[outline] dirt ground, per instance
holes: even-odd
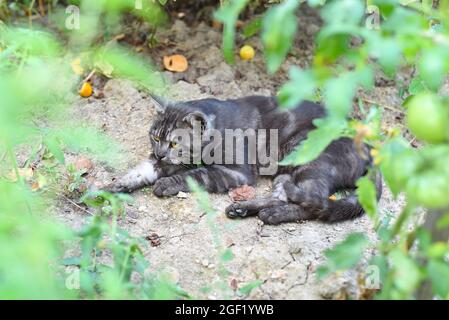
[[[220,213],[213,219],[213,223],[220,231],[222,244],[232,250],[234,257],[226,266],[230,273],[225,282],[239,287],[257,279],[264,282],[247,296],[239,296],[236,292],[232,298],[245,299],[314,299],[350,297],[359,298],[354,270],[320,282],[316,280],[315,270],[324,260],[322,251],[333,246],[351,232],[361,232],[374,240],[375,236],[370,220],[365,216],[355,220],[334,224],[326,224],[318,222],[292,223],[276,226],[265,226],[256,218],[232,221],[226,218],[223,211],[231,202],[229,195],[209,195],[214,208]],[[250,39],[246,42],[237,38],[237,47],[247,42],[256,49],[257,54],[253,61],[247,62],[237,59],[236,64],[231,66],[225,63],[220,49],[221,41],[221,32],[204,23],[190,29],[180,20],[175,21],[171,28],[157,32],[160,43],[150,52],[154,62],[162,71],[162,56],[175,53],[184,54],[190,62],[188,72],[176,74],[163,72],[171,85],[171,98],[185,100],[209,97],[234,98],[252,94],[270,95],[276,93],[282,83],[286,81],[288,68],[293,65],[303,66],[309,64],[313,50],[313,35],[319,30],[319,22],[316,16],[305,11],[300,19],[300,30],[291,54],[278,73],[271,76],[267,75],[261,52],[262,47],[258,39]],[[213,242],[213,234],[205,216],[197,206],[194,197],[189,194],[184,198],[175,197],[162,199],[153,196],[150,188],[133,193],[135,202],[128,206],[128,217],[120,225],[133,235],[144,237],[156,232],[161,238],[160,246],[143,248],[153,271],[164,271],[185,290],[195,297],[211,299],[222,298],[220,289],[212,285],[218,281],[218,257]],[[117,168],[109,168],[97,162],[90,176],[105,184],[142,160],[149,154],[148,130],[155,113],[147,93],[140,91],[129,82],[122,80],[109,80],[103,90],[104,98],[80,99],[73,109],[74,116],[102,130],[123,147],[128,156]],[[71,227],[80,228],[86,216],[85,212],[61,200],[57,217]],[[395,87],[380,86],[365,97],[386,105],[396,106],[400,103]],[[381,213],[397,213],[402,204],[401,200],[393,200],[391,194],[385,190],[380,203]],[[270,180],[260,180],[256,188],[258,197],[270,191]],[[384,121],[386,127],[402,116],[394,111],[386,110]]]

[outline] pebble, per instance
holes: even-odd
[[[181,199],[185,199],[188,198],[188,194],[182,191],[180,191],[179,193],[178,191],[177,197]]]
[[[201,262],[202,266],[207,267],[209,266],[209,261],[207,259],[203,259]]]
[[[146,211],[147,207],[146,209],[146,206],[139,206],[138,210],[139,212],[143,212]]]

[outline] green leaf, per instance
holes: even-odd
[[[440,229],[448,228],[449,226],[449,212],[448,212],[439,219],[437,223],[437,228]]]
[[[264,282],[260,280],[256,280],[247,284],[241,288],[240,287],[239,291],[241,294],[246,296],[250,294],[252,290],[256,288],[262,284]]]
[[[356,82],[357,78],[355,77],[353,73],[347,73],[342,75],[338,78],[333,78],[327,81],[324,87],[324,102],[327,109],[330,115],[336,117],[341,118],[345,118],[351,109],[353,99],[357,86]]]
[[[415,151],[410,149],[406,140],[401,137],[398,137],[386,143],[380,150],[380,156],[382,160],[380,166],[381,171],[387,184],[394,196],[397,196],[404,187],[409,178],[414,172],[416,170]]]
[[[243,30],[243,34],[245,38],[248,38],[253,36],[257,34],[260,30],[262,26],[262,18],[260,17],[254,18],[251,22],[244,26]]]
[[[323,277],[332,272],[346,270],[352,267],[359,262],[363,255],[363,252],[368,245],[370,241],[361,233],[355,233],[348,235],[346,239],[333,247],[333,248],[326,250],[324,254],[327,258],[326,265],[322,266],[319,273],[319,277]]]
[[[67,124],[66,127],[59,129],[54,132],[55,137],[61,141],[65,147],[72,151],[80,153],[88,153],[95,158],[113,165],[123,160],[125,156],[122,149],[113,141],[103,133],[93,128],[88,127],[81,124]]]
[[[317,158],[332,141],[340,137],[343,130],[347,125],[345,121],[341,119],[328,118],[314,120],[314,122],[317,128],[309,133],[307,139],[300,144],[293,152],[285,157],[280,163],[282,165],[299,165],[308,163]]]
[[[409,294],[413,292],[417,287],[421,280],[421,273],[415,261],[409,257],[406,253],[399,249],[396,249],[390,253],[390,256],[394,271],[393,277],[394,276],[393,281],[397,289],[398,289],[405,294]]]
[[[147,89],[163,89],[165,85],[165,81],[161,75],[155,71],[152,65],[132,52],[119,46],[114,46],[112,47],[105,47],[96,51],[94,57],[94,64],[99,69],[107,76],[112,76],[128,79],[134,81]]]
[[[328,4],[323,8],[321,16],[325,21],[328,24],[335,26],[337,25],[342,26],[355,25],[359,25],[364,14],[364,6],[361,1],[355,0],[341,0],[337,1],[334,1]]]
[[[375,33],[371,33],[367,38],[367,48],[370,56],[377,59],[384,72],[389,76],[392,76],[394,72],[397,68],[401,60],[401,51],[397,41],[390,38],[385,38]]]
[[[427,267],[427,271],[431,281],[434,292],[439,295],[443,299],[449,299],[449,263],[441,260],[431,259]]]
[[[211,204],[209,199],[208,194],[193,178],[189,177],[188,176],[187,181],[189,188],[193,194],[194,194],[201,209],[205,211],[208,214],[212,214],[215,212]]]
[[[282,107],[292,108],[300,104],[303,100],[310,99],[314,96],[317,84],[315,80],[311,71],[307,70],[302,70],[295,66],[289,70],[290,76],[290,81],[283,85],[279,92],[278,97],[280,103]]]
[[[231,248],[230,250],[229,248],[225,250],[222,254],[220,258],[223,262],[227,262],[232,260],[234,257],[233,252],[232,254]]]
[[[324,5],[326,2],[326,0],[307,0],[308,5],[311,7],[315,7]]]
[[[65,160],[64,154],[60,146],[59,140],[54,136],[53,135],[49,135],[45,137],[44,142],[44,143],[48,149],[61,164],[64,164]]]
[[[424,83],[420,77],[418,76],[411,80],[408,88],[408,92],[412,95],[416,95],[422,92],[427,90],[427,89]],[[406,103],[403,104],[406,105]]]
[[[377,216],[377,207],[376,188],[374,184],[368,176],[364,176],[357,181],[357,188],[356,192],[360,203],[370,218],[373,219]]]
[[[245,7],[249,0],[228,0],[219,10],[215,12],[214,17],[218,20],[224,23],[223,36],[223,51],[225,59],[229,63],[234,63],[234,55],[233,48],[234,50],[235,29],[235,25],[237,21],[238,17],[240,13]]]
[[[13,47],[20,51],[26,52],[27,55],[54,57],[58,55],[62,50],[61,46],[53,35],[46,32],[22,28],[8,28],[10,27],[1,29],[0,39],[6,47]]]
[[[290,49],[296,33],[297,27],[297,19],[295,12],[300,2],[296,0],[286,0],[286,1],[269,9],[263,21],[263,27],[262,40],[265,50],[265,55],[268,72],[273,73],[277,71],[285,59]]]

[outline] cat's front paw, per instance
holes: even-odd
[[[129,193],[133,191],[129,188],[129,184],[126,184],[124,181],[118,180],[114,182],[101,188],[104,192],[105,191],[112,193]]]
[[[185,191],[184,185],[183,184],[176,181],[171,177],[165,177],[158,180],[157,180],[155,184],[154,183],[153,194],[158,197],[169,196],[173,196],[177,194],[181,191]]]

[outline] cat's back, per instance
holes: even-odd
[[[203,99],[190,102],[190,106],[208,115],[214,115],[215,119],[216,127],[221,128],[239,128],[243,129],[248,128],[259,128],[261,121],[261,115],[276,108],[276,104],[269,97],[255,96],[250,96],[245,98],[222,100],[211,98]]]

